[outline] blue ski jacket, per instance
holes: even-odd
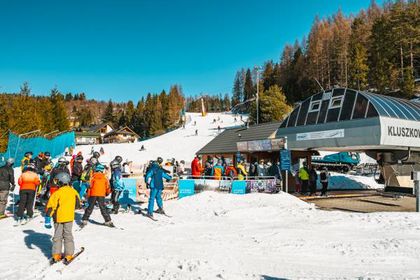
[[[153,164],[149,171],[146,175],[146,180],[149,184],[151,189],[162,189],[164,188],[163,181],[163,177],[167,180],[169,180],[173,178],[165,172],[157,163],[153,163]]]
[[[126,188],[122,179],[122,175],[121,168],[117,168],[115,169],[114,169],[111,175],[111,186],[112,190],[122,191]]]

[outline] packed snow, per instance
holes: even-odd
[[[90,222],[81,232],[74,224],[74,235],[76,248],[84,246],[86,251],[68,267],[60,263],[51,267],[48,262],[51,252],[53,230],[44,228],[43,219],[40,215],[26,225],[15,227],[13,219],[9,218],[0,221],[0,279],[204,279],[420,279],[420,215],[416,213],[354,213],[321,210],[286,193],[272,194],[255,193],[243,195],[237,195],[215,192],[204,192],[193,196],[164,202],[165,210],[172,218],[156,214],[157,223],[133,211],[111,216],[118,229],[109,228],[98,224],[103,222],[99,209],[95,209]],[[117,153],[131,160],[146,160],[161,156],[165,158],[189,159],[193,157],[195,152],[217,135],[217,126],[226,127],[239,125],[230,114],[209,114],[206,118],[191,113],[191,120],[186,127],[140,143],[103,145],[107,158],[112,159]],[[332,179],[337,177],[337,184],[348,178],[372,188],[371,178],[351,175],[333,174]],[[90,150],[90,145],[77,148],[87,154]],[[75,220],[80,221],[83,211],[78,209]],[[195,136],[194,120],[200,135]],[[220,116],[219,125],[211,122]],[[141,145],[145,145],[146,151],[139,152]]]
[[[194,157],[196,152],[202,148],[219,134],[218,129],[220,125],[221,131],[226,128],[236,127],[244,124],[246,117],[241,121],[240,117],[229,113],[209,113],[203,117],[198,113],[187,113],[187,123],[185,128],[180,128],[160,136],[143,141],[134,143],[77,146],[75,152],[82,151],[83,154],[89,154],[93,146],[95,151],[99,151],[101,146],[105,149],[105,153],[100,160],[106,163],[113,159],[117,155],[122,156],[124,160],[134,161],[138,164],[144,164],[150,160],[155,159],[159,156],[166,160],[174,158],[178,160],[183,160],[190,163]],[[143,145],[145,150],[139,151]],[[197,129],[198,135],[194,135]]]
[[[1,262],[0,279],[239,279],[328,279],[370,279],[375,278],[398,279],[418,279],[420,275],[420,215],[416,213],[389,213],[357,214],[335,211],[323,211],[290,195],[283,193],[273,195],[261,194],[236,195],[213,192],[205,192],[193,196],[165,203],[166,211],[174,217],[157,216],[158,223],[133,213],[112,215],[115,224],[125,230],[109,228],[91,223],[81,231],[74,233],[76,247],[85,246],[87,250],[67,268],[62,263],[50,267],[47,258],[50,254],[52,230],[43,228],[42,217],[38,217],[25,226],[13,227],[13,219],[2,220],[0,234]],[[92,216],[93,221],[104,222],[97,208]],[[77,213],[79,220],[82,213]]]

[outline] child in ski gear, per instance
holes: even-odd
[[[262,177],[267,176],[267,167],[264,162],[264,160],[260,160],[260,164],[259,164],[256,166],[257,176]]]
[[[32,163],[26,166],[24,171],[17,181],[20,187],[20,191],[19,193],[20,199],[17,214],[18,221],[22,221],[25,209],[29,218],[32,218],[33,214],[34,201],[35,197],[36,190],[40,182],[39,176],[35,172],[35,167]]]
[[[13,167],[14,163],[14,159],[13,158],[9,158],[4,166],[0,167],[0,218],[4,217],[6,207],[9,193],[9,190],[14,192],[15,185],[14,172]]]
[[[119,155],[110,163],[111,171],[111,178],[110,180],[112,193],[111,196],[111,201],[113,205],[113,209],[112,210],[114,214],[118,214],[119,206],[120,208],[119,199],[119,198],[122,192],[123,193],[125,187],[122,179],[122,175],[121,166],[122,159]]]
[[[27,152],[24,154],[24,158],[21,161],[21,169],[22,171],[26,168],[25,167],[31,163],[33,154],[32,152]]]
[[[320,181],[322,185],[322,187],[321,196],[325,196],[327,195],[328,183],[330,175],[327,168],[325,167],[324,167],[320,174]]]
[[[55,177],[59,188],[49,199],[46,209],[46,217],[53,217],[54,223],[54,233],[52,250],[53,262],[61,261],[62,257],[62,246],[64,241],[64,253],[65,261],[69,262],[72,260],[74,253],[74,241],[72,233],[72,229],[75,215],[75,209],[80,207],[80,198],[78,194],[70,185],[71,179],[69,174],[65,172],[60,172]]]
[[[97,201],[102,215],[105,221],[105,225],[109,226],[113,226],[110,215],[108,213],[105,204],[105,197],[109,195],[111,192],[109,181],[103,172],[105,171],[105,167],[101,164],[97,164],[95,168],[95,172],[92,177],[90,182],[90,186],[88,190],[88,202],[89,206],[86,209],[84,214],[82,218],[82,224],[86,225],[89,218],[92,213]]]
[[[244,180],[246,178],[247,174],[244,164],[244,162],[245,161],[241,160],[240,161],[237,165],[238,180]]]
[[[192,162],[191,165],[192,176],[195,177],[200,177],[202,173],[204,170],[201,164],[201,156],[199,155],[197,155]]]
[[[316,193],[317,182],[318,176],[315,169],[312,167],[309,172],[309,183],[310,193],[311,197],[312,195],[316,194]]]
[[[232,180],[236,178],[238,174],[237,175],[237,171],[233,164],[233,162],[229,159],[227,160],[226,161],[226,167],[224,175],[231,178]]]
[[[49,195],[51,196],[57,189],[58,191],[58,186],[56,181],[55,178],[56,175],[62,172],[64,172],[70,175],[70,170],[69,172],[68,166],[69,162],[63,157],[60,157],[56,165],[52,170],[50,174],[50,177],[49,182],[47,188],[49,191]]]
[[[153,163],[151,167],[146,176],[146,180],[150,187],[150,195],[148,205],[148,211],[147,215],[153,218],[154,207],[154,203],[156,199],[158,207],[157,213],[164,214],[162,198],[161,196],[164,188],[163,179],[164,177],[168,182],[173,178],[165,172],[161,166],[163,161],[162,157],[158,157],[157,161]]]
[[[221,159],[219,159],[217,163],[213,168],[213,173],[215,181],[216,180],[221,180],[224,173],[224,169],[223,164]]]

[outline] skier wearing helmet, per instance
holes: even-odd
[[[80,198],[78,194],[70,185],[71,178],[69,174],[65,172],[60,172],[55,177],[59,189],[50,197],[46,209],[46,221],[45,225],[48,229],[52,226],[48,223],[53,216],[54,224],[54,233],[52,249],[52,256],[51,263],[59,262],[62,258],[62,248],[64,242],[64,263],[68,263],[73,259],[74,251],[74,241],[72,233],[72,229],[75,216],[75,209],[80,207]]]
[[[19,205],[17,213],[17,219],[18,223],[22,224],[24,216],[25,209],[30,220],[33,216],[33,211],[35,195],[36,190],[40,182],[39,176],[35,172],[35,167],[33,163],[29,163],[22,174],[19,178],[18,183],[20,187],[19,197],[20,197]],[[28,219],[25,217],[26,221]]]
[[[64,172],[70,175],[70,170],[69,172],[68,166],[69,162],[64,157],[60,157],[58,160],[57,164],[55,166],[51,171],[48,185],[47,190],[49,190],[49,194],[50,196],[58,189],[58,185],[56,181],[56,175],[62,172]]]
[[[111,197],[111,201],[113,205],[113,209],[112,210],[114,214],[118,214],[118,211],[120,206],[119,202],[119,198],[125,187],[122,178],[122,170],[121,165],[122,159],[120,156],[116,156],[114,160],[110,163],[111,171],[111,177],[110,182],[112,193]]]
[[[24,154],[24,158],[21,161],[21,170],[24,171],[25,167],[29,164],[30,164],[32,160],[33,152],[29,151]]]
[[[162,197],[161,197],[163,189],[164,189],[163,178],[168,182],[173,178],[165,172],[162,167],[163,159],[159,156],[156,161],[152,165],[150,169],[146,175],[146,181],[150,187],[150,194],[148,206],[148,210],[147,217],[153,218],[154,209],[154,205],[155,199],[159,209],[155,212],[159,214],[164,214]]]
[[[111,218],[107,211],[105,204],[105,197],[109,195],[111,192],[109,181],[104,173],[105,168],[102,164],[97,164],[95,168],[95,172],[93,174],[88,191],[88,202],[89,206],[86,209],[84,214],[82,218],[82,223],[81,228],[88,224],[87,223],[89,218],[92,213],[96,203],[98,203],[101,213],[105,221],[104,225],[111,227],[115,227],[111,220]]]

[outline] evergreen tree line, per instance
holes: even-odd
[[[52,89],[48,97],[42,96],[32,96],[28,83],[24,83],[21,87],[19,93],[11,94],[0,94],[0,151],[4,151],[7,146],[8,134],[9,130],[17,134],[21,134],[33,131],[39,130],[38,135],[43,135],[55,131],[61,132],[69,130],[69,126],[64,99],[64,95],[59,92],[57,88]]]
[[[184,107],[184,99],[181,87],[176,85],[171,87],[169,93],[163,90],[160,94],[153,94],[149,93],[146,98],[142,98],[135,107],[131,100],[126,103],[120,104],[113,103],[110,99],[102,117],[102,121],[112,124],[115,127],[122,127],[127,126],[133,130],[142,137],[148,137],[158,135],[163,133],[169,129],[179,126],[181,122],[181,113]]]
[[[382,94],[386,94],[406,98],[412,98],[416,90],[414,79],[420,77],[420,1],[405,1],[388,2],[380,7],[373,0],[367,10],[360,11],[357,15],[346,17],[340,10],[332,16],[324,19],[316,18],[308,36],[303,38],[301,42],[296,41],[293,45],[286,45],[283,50],[279,62],[267,61],[262,68],[259,74],[259,87],[260,99],[267,97],[275,93],[281,96],[284,92],[286,104],[292,105],[319,91],[337,86],[373,91]],[[241,107],[251,112],[251,118],[255,120],[255,104],[252,100],[256,95],[256,69],[241,69],[235,76],[233,87],[232,106],[251,99],[250,105]],[[260,105],[260,111],[267,111],[260,116],[261,123],[267,121],[263,114],[273,115],[267,120],[274,120],[278,118],[279,112],[269,112],[275,108],[266,100],[261,100]],[[266,109],[264,104],[269,105]]]
[[[202,108],[202,103],[201,99],[203,99],[206,112],[220,112],[229,111],[231,108],[231,100],[228,94],[225,94],[223,97],[221,93],[220,95],[214,95],[216,96],[207,95],[191,97],[186,98],[186,105],[187,103],[186,110],[189,112],[201,112]]]

